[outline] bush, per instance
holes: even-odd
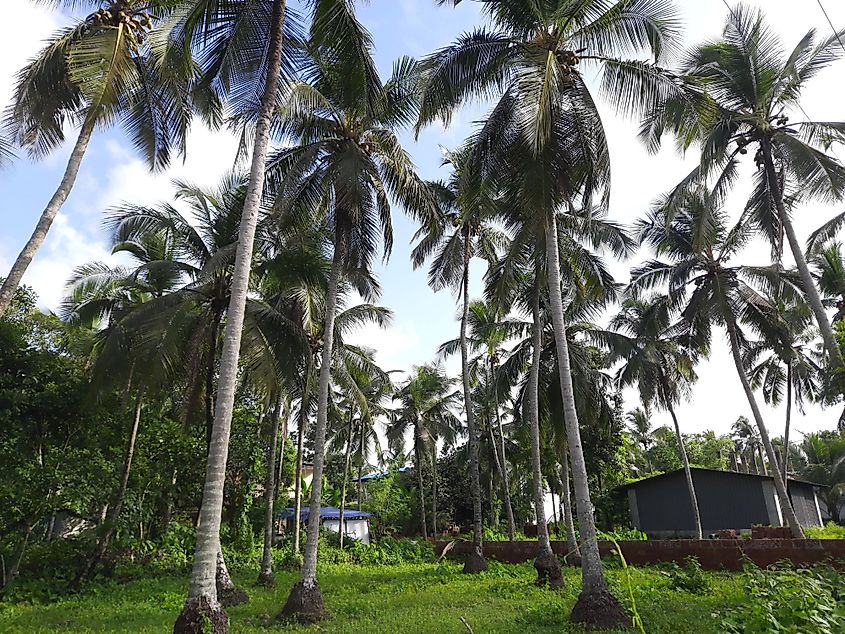
[[[672,564],[667,572],[663,573],[670,579],[670,588],[674,590],[683,591],[695,594],[702,594],[710,591],[710,583],[708,577],[702,568],[697,558],[693,556],[688,556],[683,566]]]
[[[845,539],[845,526],[841,526],[833,522],[829,522],[823,527],[809,527],[805,529],[805,536],[810,539]]]
[[[637,529],[631,528],[629,529],[619,529],[608,532],[602,532],[599,534],[599,538],[619,541],[647,541],[648,539],[647,534]]]
[[[432,544],[426,541],[405,538],[397,539],[390,537],[385,537],[378,542],[367,545],[357,541],[352,542],[349,552],[351,562],[363,565],[393,565],[413,563],[429,563],[434,561],[434,548]]]
[[[785,567],[763,570],[747,566],[744,581],[744,590],[749,600],[745,604],[720,613],[721,624],[725,632],[732,634],[753,634],[769,632],[779,632],[797,634],[833,634],[845,631],[845,605],[842,594],[843,576],[830,568],[796,569]]]
[[[31,543],[27,548],[18,576],[14,583],[0,591],[0,599],[11,601],[51,602],[63,596],[74,593],[78,587],[77,580],[92,551],[93,544],[89,538],[59,539],[48,542]]]

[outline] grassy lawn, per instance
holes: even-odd
[[[478,576],[463,576],[458,565],[446,563],[375,567],[346,566],[321,566],[321,584],[333,620],[311,628],[273,623],[272,630],[344,633],[461,633],[467,631],[459,619],[462,615],[478,634],[496,632],[580,632],[566,622],[580,585],[579,570],[566,569],[567,588],[556,594],[532,586],[535,573],[530,564],[507,566],[494,563],[488,572]],[[169,632],[184,600],[187,578],[173,576],[114,584],[49,605],[0,605],[0,632]],[[712,592],[697,595],[670,589],[668,579],[654,568],[630,569],[634,597],[649,634],[691,632],[704,634],[720,632],[714,610],[743,602],[738,577],[710,572]],[[265,590],[249,586],[256,577],[252,572],[235,576],[250,591],[251,603],[229,609],[232,632],[268,632],[267,621],[279,611],[296,576],[292,573],[282,573],[276,590]],[[607,573],[615,593],[630,607],[630,600],[624,570],[612,569]]]

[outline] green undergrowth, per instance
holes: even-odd
[[[251,603],[229,609],[232,632],[296,631],[344,633],[459,633],[468,631],[460,620],[463,616],[476,633],[582,632],[567,623],[580,586],[580,569],[565,568],[566,589],[556,594],[534,586],[535,572],[531,564],[507,565],[491,561],[489,571],[476,576],[462,575],[458,563],[441,563],[365,566],[357,564],[320,564],[319,575],[328,610],[334,615],[330,622],[310,628],[275,623],[272,618],[278,613],[296,576],[295,572],[278,572],[276,589],[266,590],[252,586],[258,570],[243,570],[235,575],[236,581],[249,591]],[[18,633],[55,632],[168,632],[184,601],[188,576],[184,573],[91,587],[86,593],[64,598],[50,604],[0,603],[0,632]],[[711,592],[699,595],[672,589],[666,576],[657,568],[629,568],[633,597],[648,633],[676,634],[680,632],[715,633],[724,631],[719,610],[743,605],[742,576],[709,572]],[[626,604],[630,602],[628,584],[623,569],[611,567],[606,571],[611,588]]]
[[[808,539],[845,539],[845,527],[829,521],[824,527],[809,527],[804,529],[805,535]]]

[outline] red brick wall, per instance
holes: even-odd
[[[666,562],[682,563],[689,556],[696,556],[704,569],[713,570],[722,569],[741,570],[743,554],[759,566],[764,567],[786,560],[800,566],[829,561],[838,568],[845,569],[845,540],[749,539],[737,540],[673,540],[627,541],[619,542],[626,561],[633,565],[645,565]],[[536,554],[537,541],[525,541],[509,542],[484,542],[484,555],[490,559],[508,563],[520,563],[532,560]],[[449,554],[460,555],[469,552],[470,542],[458,542]],[[562,557],[567,553],[566,542],[552,541],[552,547],[555,554]],[[611,554],[613,543],[602,541],[598,544],[603,555]],[[440,541],[435,544],[438,556],[449,542]]]

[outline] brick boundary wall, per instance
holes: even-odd
[[[766,567],[781,561],[788,561],[797,566],[803,566],[827,562],[845,571],[845,540],[780,539],[702,540],[680,540],[619,541],[622,552],[628,564],[639,566],[668,562],[683,563],[688,556],[695,556],[705,570],[741,570],[743,554],[760,567]],[[521,563],[533,560],[536,554],[537,541],[483,542],[484,553],[487,558],[505,563]],[[460,556],[470,551],[471,541],[458,541],[447,556]],[[551,541],[554,554],[562,557],[568,552],[564,541]],[[610,541],[599,541],[599,547],[603,556],[611,553],[614,547]],[[438,557],[450,541],[436,541],[435,551]]]

